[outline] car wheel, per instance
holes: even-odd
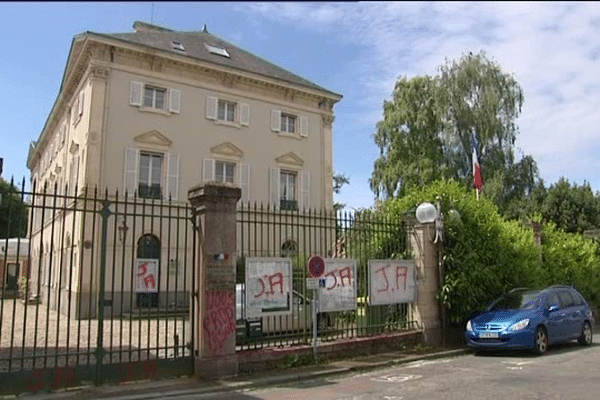
[[[546,330],[542,327],[538,327],[535,334],[534,350],[535,354],[540,355],[541,355],[547,352],[548,348],[548,338]]]
[[[586,320],[583,325],[581,336],[578,338],[578,342],[582,345],[587,346],[591,345],[592,341],[592,331],[590,323]]]

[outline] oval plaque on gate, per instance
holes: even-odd
[[[315,255],[310,258],[308,262],[308,266],[309,274],[314,278],[318,278],[322,276],[324,272],[325,268],[324,261],[321,257]]]

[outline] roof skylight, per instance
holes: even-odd
[[[230,56],[226,49],[213,46],[209,45],[205,43],[205,46],[211,53],[225,57],[230,58]]]
[[[185,51],[185,49],[181,43],[177,41],[171,41],[172,48],[175,50]]]

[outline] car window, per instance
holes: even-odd
[[[553,292],[552,292],[550,293],[549,293],[547,302],[549,307],[550,306],[555,305],[560,307],[561,303],[557,293]]]
[[[488,311],[513,310],[533,309],[538,305],[540,294],[538,291],[521,291],[517,292],[512,292],[504,295],[498,299],[488,307]]]
[[[563,307],[570,307],[574,305],[574,301],[572,296],[571,295],[568,291],[560,291],[558,294],[561,301],[562,308]]]
[[[580,294],[575,290],[571,290],[570,293],[572,296],[574,300],[574,304],[577,306],[585,305],[584,304],[584,300]]]

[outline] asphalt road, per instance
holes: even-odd
[[[355,400],[377,399],[386,400],[431,399],[465,400],[500,399],[578,399],[600,399],[600,344],[595,344],[589,347],[582,347],[575,342],[550,348],[549,354],[539,357],[524,352],[471,355],[428,361],[421,361],[373,372],[284,384],[280,386],[240,392],[177,397],[177,399],[246,400],[260,399],[264,400],[277,399],[318,399]]]

